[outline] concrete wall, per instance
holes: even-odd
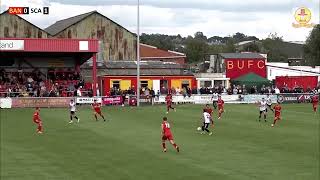
[[[98,39],[102,42],[101,45],[102,55],[101,53],[102,58],[106,61],[113,60],[136,60],[136,36],[122,27],[113,22],[107,18],[97,13],[95,13],[76,24],[71,26],[63,31],[54,36],[60,38],[94,38]]]
[[[7,13],[4,13],[0,15],[0,23],[1,21],[0,30],[0,38],[47,38],[48,34],[44,31],[39,28],[38,28],[25,20],[15,15],[11,15]]]

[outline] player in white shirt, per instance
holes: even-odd
[[[266,113],[268,111],[268,107],[269,107],[269,108],[273,113],[274,111],[272,107],[272,100],[270,96],[269,97],[269,93],[266,98],[266,100],[267,106],[268,106],[266,109]]]
[[[211,134],[212,136],[212,132],[210,132],[209,128],[208,130],[210,123],[213,123],[211,116],[204,108],[203,113],[203,118],[202,116],[203,122],[202,130],[201,134],[202,134],[206,133],[204,131],[208,132],[210,136]]]
[[[261,121],[261,115],[263,114],[264,115],[264,119],[266,123],[266,115],[267,107],[267,103],[265,99],[266,98],[262,98],[262,99],[259,104],[259,112],[260,110],[259,117],[259,121]]]
[[[217,107],[218,97],[219,96],[218,93],[214,92],[211,99],[212,100],[214,109],[218,108]]]
[[[73,118],[75,118],[79,124],[80,119],[76,116],[76,104],[73,99],[71,99],[69,104],[70,110],[70,119],[69,123],[73,123]]]

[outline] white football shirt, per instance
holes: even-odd
[[[210,123],[211,121],[211,115],[209,113],[205,112],[203,114],[205,124],[206,123]]]
[[[266,109],[266,103],[267,105],[266,101],[261,101],[260,104],[260,111],[265,111]]]
[[[266,99],[267,105],[271,105],[272,103],[271,97],[267,97]]]
[[[218,99],[218,94],[217,93],[213,93],[212,97],[213,101],[217,101]]]
[[[74,102],[70,102],[69,107],[70,105],[70,111],[76,111],[76,103]]]

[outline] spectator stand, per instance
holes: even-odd
[[[27,38],[23,39],[7,38],[0,38],[0,41],[11,44],[13,48],[4,48],[0,49],[0,59],[5,63],[0,63],[0,96],[3,97],[9,96],[20,97],[58,97],[56,96],[68,97],[76,95],[76,90],[80,89],[80,90],[84,96],[90,95],[90,91],[94,95],[96,87],[90,86],[90,90],[85,84],[81,77],[80,70],[80,65],[87,61],[91,57],[95,63],[96,61],[96,54],[98,50],[98,41],[90,39],[31,39]],[[93,78],[92,82],[96,83],[96,67],[94,64],[93,69]]]

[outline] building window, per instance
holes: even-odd
[[[200,87],[212,87],[212,81],[200,81]]]
[[[148,87],[148,81],[140,81],[140,84],[142,88],[145,87],[143,88]]]
[[[182,83],[182,88],[185,88],[190,87],[190,83],[189,80],[183,80]]]
[[[112,87],[114,88],[118,88],[119,90],[120,86],[120,81],[112,81]]]
[[[215,80],[214,83],[215,86],[223,85],[223,81],[221,80]]]

